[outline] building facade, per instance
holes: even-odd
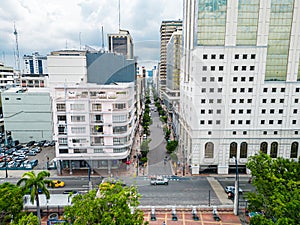
[[[234,1],[230,0],[221,1],[187,0],[184,7],[184,42],[183,46],[181,94],[180,98],[180,119],[181,123],[180,140],[180,147],[183,154],[183,161],[190,167],[193,174],[198,174],[208,169],[216,171],[220,174],[226,174],[235,168],[235,158],[240,168],[248,172],[245,167],[249,157],[261,151],[270,155],[274,158],[279,157],[298,159],[299,155],[300,123],[298,114],[300,110],[300,67],[299,63],[300,55],[300,2],[292,0],[285,1],[273,0]]]
[[[16,78],[16,73],[14,69],[12,67],[8,67],[3,64],[5,63],[0,62],[0,89],[6,89],[10,87],[15,86],[16,82],[15,76]]]
[[[120,54],[125,55],[127,59],[132,59],[134,58],[133,45],[133,41],[129,31],[125,30],[119,30],[119,33],[117,34],[108,34],[108,48],[109,52],[119,53]]]
[[[31,75],[34,74],[48,74],[47,61],[47,56],[42,56],[37,52],[36,52],[31,55],[24,55],[23,58],[23,67],[24,65],[23,74]]]
[[[29,89],[25,88],[15,87],[2,92],[1,96],[2,106],[4,118],[4,124],[5,130],[11,133],[13,140],[18,140],[22,143],[26,143],[30,141],[53,140],[52,108],[52,104],[49,90],[45,88],[41,88]]]
[[[165,90],[166,86],[167,66],[167,45],[174,31],[183,29],[182,28],[182,21],[180,20],[172,20],[168,21],[162,21],[160,29],[160,56],[159,75],[159,94],[161,98],[162,96],[162,92]]]
[[[129,155],[132,148],[137,121],[134,83],[119,83],[110,85],[81,84],[76,86],[68,85],[56,86],[54,89],[53,103],[54,127],[54,136],[57,141],[56,152],[56,157],[59,162],[59,170],[65,169],[69,169],[71,174],[73,169],[78,169],[90,166],[91,170],[102,169],[108,169],[109,174],[112,168],[118,168],[122,159],[126,159]]]

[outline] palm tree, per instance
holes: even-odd
[[[34,200],[36,201],[37,213],[37,215],[39,219],[39,223],[41,223],[41,217],[39,201],[39,191],[43,191],[41,192],[45,194],[47,200],[48,199],[50,198],[50,194],[48,188],[47,190],[47,185],[51,185],[54,183],[50,180],[45,179],[46,177],[50,177],[50,173],[46,171],[42,171],[40,172],[36,175],[33,170],[28,172],[25,172],[22,176],[22,177],[17,183],[18,187],[19,186],[23,183],[25,183],[23,187],[25,191],[30,191],[30,201],[33,205],[34,204]]]

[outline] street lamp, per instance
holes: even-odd
[[[238,163],[236,158],[234,157],[232,158],[235,160],[236,172],[235,184],[234,199],[234,214],[237,215],[239,214],[238,210],[239,206],[239,180],[238,167]]]
[[[8,178],[8,170],[7,164],[7,160],[6,156],[7,158],[7,154],[4,158],[5,162],[6,174],[6,178]]]

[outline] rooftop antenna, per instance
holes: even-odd
[[[19,71],[20,69],[20,57],[19,53],[18,40],[18,35],[15,24],[14,22],[14,32],[16,44],[16,53],[15,53],[17,70]]]
[[[118,17],[119,21],[118,20],[119,32],[120,30],[120,0],[118,2],[118,6],[119,18]]]
[[[103,25],[102,28],[102,49],[104,52],[104,36]]]
[[[65,48],[68,49],[68,43],[66,39],[66,44]]]

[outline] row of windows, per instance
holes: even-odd
[[[246,80],[247,82],[246,77],[242,77],[240,78],[241,82],[246,82]],[[254,77],[249,77],[248,80],[249,82],[253,82],[254,81]],[[237,82],[238,81],[238,77],[233,77],[233,82]]]
[[[240,88],[240,93],[244,93],[246,90],[246,88]],[[238,88],[237,90],[237,88],[232,88],[232,92],[235,93],[237,93]],[[248,93],[252,93],[253,92],[253,88],[248,88]]]
[[[215,80],[219,81],[217,82],[222,82],[223,81],[223,77],[219,77],[216,79],[216,77],[209,77],[209,81],[211,82],[215,82]],[[202,77],[202,82],[204,82],[208,81],[208,77]]]
[[[238,70],[245,71],[247,70],[247,66],[238,66],[234,66],[234,71],[240,71]],[[249,66],[249,70],[251,71],[254,71],[255,70],[255,66],[251,65],[253,66]],[[240,67],[241,69],[238,68]]]
[[[202,88],[201,91],[203,93],[205,93],[209,91],[210,93],[214,93],[215,92],[215,89],[213,88]],[[217,88],[216,90],[218,93],[222,93],[222,88]]]
[[[249,125],[251,124],[251,120],[230,120],[230,124],[232,125],[236,124],[240,125],[244,124]],[[276,123],[276,120],[262,120],[261,119],[260,124],[264,125],[265,124],[269,124],[271,125]],[[206,124],[211,125],[213,124],[213,120],[207,120],[207,123],[205,123],[205,120],[200,120],[200,125],[204,125]],[[215,124],[219,125],[221,124],[220,120],[215,120]],[[294,125],[297,124],[297,120],[293,120],[290,122]],[[277,120],[277,124],[282,124],[283,120]],[[208,113],[211,114],[213,113],[213,110],[208,110]],[[201,110],[201,114],[203,114],[206,112]],[[221,112],[222,111],[217,111],[217,114],[220,114]]]
[[[249,133],[246,131],[242,131],[241,134],[246,135]],[[232,135],[237,135],[237,131],[232,131]],[[294,131],[294,135],[299,135],[299,131]],[[263,131],[262,134],[266,135],[269,133],[267,131]],[[208,135],[212,135],[212,131],[208,131],[207,133]],[[273,131],[273,134],[277,135],[278,133],[278,131]],[[271,134],[270,131],[269,134]]]
[[[237,114],[235,113],[241,114],[245,114],[243,113],[250,114],[251,114],[252,110],[250,109],[231,109],[231,114]],[[275,114],[275,113],[275,109],[270,109],[269,112],[271,114]],[[281,114],[283,114],[283,109],[278,109],[278,113],[277,111],[276,113]],[[213,114],[213,109],[210,109],[208,110],[207,111],[208,114]],[[201,114],[205,114],[206,109],[201,109],[200,112]],[[297,114],[298,113],[298,109],[293,109],[293,114]],[[221,109],[217,109],[216,112],[217,114],[221,114]],[[266,114],[266,109],[262,109],[261,112],[262,114]]]
[[[235,54],[234,57],[234,59],[255,59],[256,57],[256,55],[254,54],[244,54],[238,55],[240,54]],[[224,54],[219,54],[218,56],[215,54],[211,54],[210,57],[210,59],[217,59],[217,57],[220,59],[224,59]],[[203,54],[203,59],[208,59],[209,57],[209,55],[207,54]]]
[[[207,142],[205,145],[205,152],[204,157],[207,158],[214,158],[214,144],[211,142]],[[239,157],[242,158],[247,158],[248,156],[248,143],[243,141],[240,145],[239,152]],[[238,146],[237,142],[232,142],[229,147],[229,158],[233,158],[233,157],[237,158]],[[294,141],[291,145],[290,150],[290,158],[297,158],[298,156],[299,143]],[[270,155],[273,159],[274,158],[278,157],[278,142],[272,142],[270,148]],[[263,141],[260,145],[260,151],[266,154],[268,153],[268,143]]]
[[[85,109],[85,105],[83,104],[71,104],[70,106],[71,110],[77,111],[81,111]],[[117,104],[113,104],[113,110],[117,110],[126,109],[126,103],[115,103]],[[102,111],[102,105],[99,103],[93,103],[92,106],[92,110],[95,111]],[[66,105],[63,103],[59,103],[56,105],[57,111],[65,111],[66,109]]]
[[[216,71],[218,68],[218,71],[224,71],[224,66],[217,66],[219,67],[214,66],[210,66],[210,71]],[[248,70],[250,71],[254,71],[255,70],[255,66],[252,65],[251,67],[250,65]],[[208,66],[202,66],[202,71],[208,71]],[[241,71],[245,71],[247,70],[247,66],[241,66],[241,70],[240,68]],[[234,71],[239,71],[239,66],[234,66]]]

